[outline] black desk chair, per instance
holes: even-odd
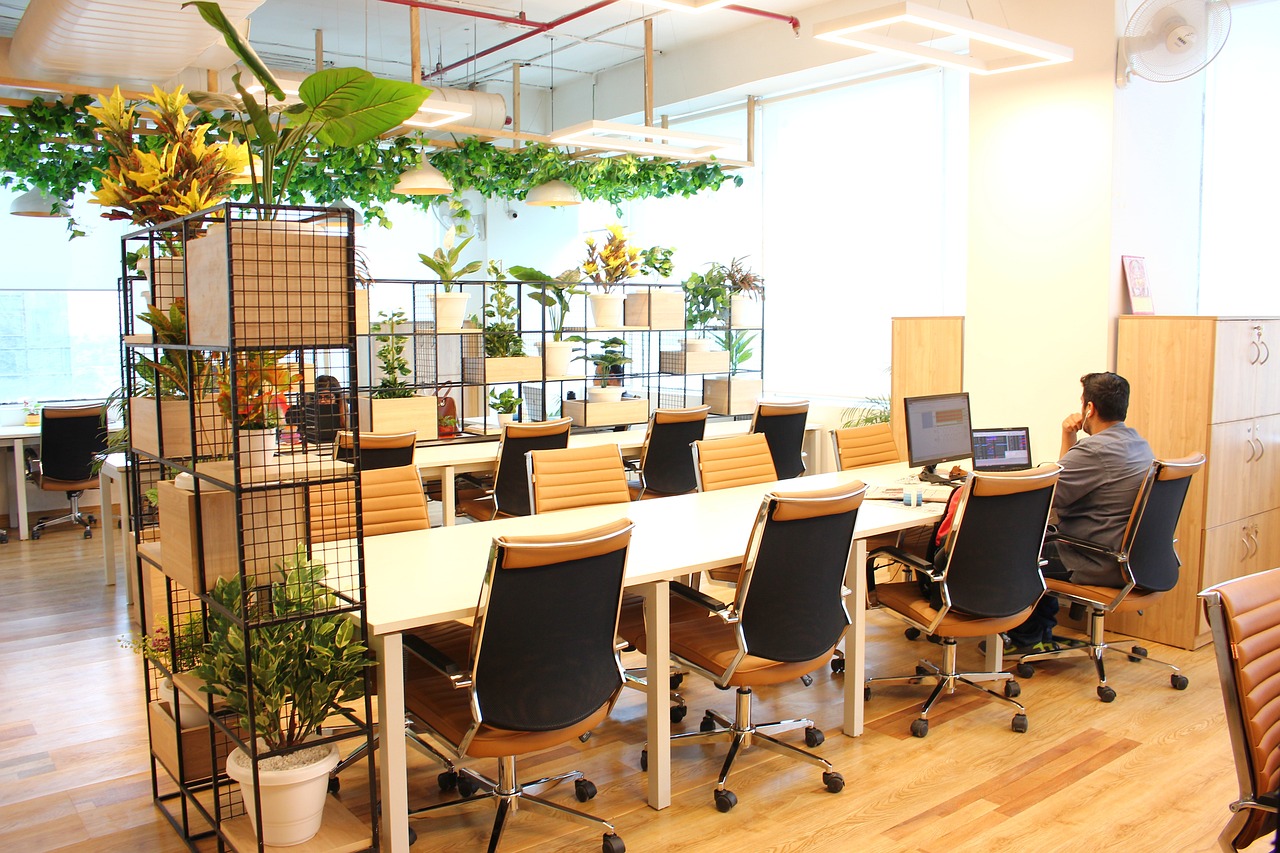
[[[31,532],[32,539],[39,539],[45,529],[58,524],[73,523],[82,526],[84,538],[92,538],[93,516],[80,513],[79,500],[84,490],[97,488],[100,480],[93,473],[93,462],[106,448],[105,408],[102,404],[70,407],[45,407],[41,414],[41,457],[29,463],[29,477],[44,491],[64,491],[70,503],[70,514],[52,519],[41,517]]]
[[[359,457],[361,470],[399,467],[413,464],[417,436],[416,432],[397,434],[378,434],[361,432],[359,442]],[[335,459],[339,461],[355,462],[354,440],[352,432],[343,430],[337,433],[334,448]]]
[[[697,490],[697,473],[691,449],[692,443],[704,439],[709,405],[683,409],[658,409],[651,415],[639,462],[640,484],[632,490],[637,499],[689,493]]]
[[[527,467],[525,454],[531,450],[567,448],[571,423],[571,418],[565,417],[556,420],[530,423],[511,423],[503,425],[492,489],[474,496],[459,494],[458,509],[475,520],[491,520],[500,516],[526,516],[532,514]]]
[[[789,479],[801,476],[806,469],[803,457],[803,442],[809,406],[808,400],[791,402],[758,403],[752,420],[751,433],[762,433],[767,439],[778,479]]]

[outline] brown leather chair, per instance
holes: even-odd
[[[530,451],[526,456],[531,505],[534,514],[604,504],[630,502],[630,495],[620,449],[615,445],[593,446]]]
[[[894,442],[890,424],[886,422],[858,427],[850,427],[832,430],[831,433],[837,470],[846,470],[888,464],[900,461],[900,455]]]
[[[39,458],[30,463],[29,475],[41,490],[65,492],[70,504],[70,514],[51,519],[41,518],[31,531],[31,539],[39,539],[46,529],[57,524],[72,523],[82,526],[84,538],[92,538],[93,516],[81,513],[78,502],[84,490],[97,488],[100,480],[93,472],[94,459],[106,449],[105,406],[97,405],[43,408],[41,419],[41,449]]]
[[[788,402],[761,402],[757,404],[751,423],[751,432],[764,434],[767,438],[774,466],[778,479],[791,479],[802,475],[807,470],[804,462],[803,443],[809,405],[808,401]]]
[[[1277,790],[1280,786],[1280,586],[1280,567],[1222,583],[1200,593],[1213,637],[1227,720],[1241,796],[1229,806],[1233,815],[1219,836],[1219,846],[1227,853],[1246,848],[1265,835],[1277,831]]]
[[[775,471],[767,439],[763,434],[751,433],[745,435],[697,441],[692,445],[699,492],[705,492],[740,486],[774,482],[779,479]]]
[[[596,788],[576,771],[521,784],[516,773],[516,756],[565,744],[588,733],[608,716],[623,683],[615,646],[619,606],[632,524],[626,519],[573,535],[496,538],[472,626],[457,622],[430,626],[405,634],[405,705],[412,717],[440,744],[459,757],[499,759],[497,779],[487,778],[469,767],[460,769],[456,785],[464,798],[411,811],[410,819],[493,799],[498,803],[488,850],[496,850],[508,814],[518,808],[544,812],[604,828],[603,850],[618,853],[626,849],[608,821],[533,796],[527,788],[572,779],[579,802],[593,798]],[[571,600],[573,619],[564,618]]]
[[[569,417],[549,421],[503,424],[492,488],[472,494],[459,494],[458,509],[475,520],[489,520],[500,517],[532,515],[525,457],[527,451],[567,447],[571,422]]]
[[[1103,702],[1112,702],[1117,694],[1107,683],[1103,657],[1110,648],[1105,639],[1104,618],[1109,613],[1138,611],[1148,607],[1176,585],[1181,562],[1175,550],[1175,531],[1192,476],[1204,467],[1204,454],[1196,454],[1181,459],[1153,462],[1136,499],[1119,550],[1112,550],[1088,541],[1057,535],[1056,541],[1107,555],[1116,561],[1125,584],[1121,588],[1076,584],[1066,580],[1047,579],[1048,592],[1061,600],[1087,609],[1088,639],[1084,642],[1054,637],[1060,646],[1057,650],[1022,656],[1017,668],[1019,675],[1027,677],[1034,672],[1033,662],[1069,656],[1085,656],[1093,661],[1098,677],[1097,694]],[[1172,671],[1170,682],[1173,689],[1184,690],[1189,682],[1174,665],[1148,657],[1145,648],[1134,646],[1126,653],[1131,660],[1163,666]]]
[[[1060,466],[1053,464],[1022,472],[971,474],[964,486],[952,528],[945,543],[946,555],[941,567],[895,548],[880,548],[868,556],[868,571],[887,555],[929,577],[936,586],[932,595],[925,593],[917,580],[876,585],[871,577],[868,582],[873,603],[919,631],[941,639],[944,658],[940,667],[924,659],[911,675],[867,678],[866,696],[870,696],[872,683],[897,681],[914,684],[931,677],[937,684],[910,728],[915,737],[925,737],[929,730],[928,714],[944,694],[951,695],[959,684],[1016,707],[1011,728],[1019,733],[1027,731],[1026,708],[1015,700],[1021,688],[1008,672],[958,672],[956,639],[993,635],[1020,625],[1030,614],[1046,588],[1040,569],[1040,555]],[[1004,694],[996,693],[978,682],[1004,681]]]
[[[392,468],[378,468],[359,472],[361,486],[363,535],[371,536],[429,528],[427,503],[416,466],[411,464]],[[354,509],[354,483],[341,482],[310,487],[307,492],[310,506],[311,540],[315,543],[355,538],[356,520]]]
[[[397,434],[382,434],[361,432],[359,436],[359,463],[362,470],[403,466],[413,464],[417,436],[416,432]],[[351,431],[344,430],[337,433],[334,446],[334,458],[339,461],[354,462],[356,458],[354,437]]]
[[[639,461],[640,484],[632,489],[634,496],[640,499],[687,493],[697,490],[697,473],[691,449],[692,443],[703,439],[710,405],[680,409],[657,409],[650,417]]]
[[[735,758],[743,750],[755,746],[822,767],[824,786],[833,794],[843,789],[844,779],[826,760],[767,734],[768,729],[805,727],[805,744],[814,748],[825,739],[812,720],[798,719],[756,724],[752,717],[752,688],[783,683],[806,675],[829,661],[850,620],[843,601],[849,590],[844,587],[857,515],[866,487],[860,481],[821,491],[765,495],[738,571],[735,598],[728,605],[677,582],[670,583],[670,649],[677,662],[714,681],[719,688],[737,687],[735,718],[708,710],[699,731],[672,735],[672,745],[696,743],[709,739],[728,740],[731,745],[715,786],[714,801],[719,811],[728,812],[738,800],[725,786]],[[647,645],[642,602],[624,602],[619,631],[624,638],[643,651]],[[640,761],[647,768],[647,749]]]

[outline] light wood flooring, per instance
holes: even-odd
[[[630,851],[789,851],[923,851],[1125,851],[1131,853],[1214,850],[1236,788],[1211,647],[1192,653],[1149,644],[1151,653],[1182,665],[1192,684],[1186,692],[1174,692],[1163,673],[1118,659],[1109,679],[1120,696],[1111,706],[1097,701],[1088,664],[1048,664],[1022,685],[1031,731],[1013,734],[1006,707],[961,694],[944,704],[925,740],[907,734],[922,687],[882,687],[868,705],[869,732],[858,740],[839,735],[841,678],[823,670],[808,689],[798,682],[757,694],[758,719],[811,715],[828,736],[820,751],[844,774],[848,786],[838,796],[824,792],[817,769],[751,750],[729,780],[741,803],[727,815],[713,809],[711,787],[723,753],[703,745],[675,751],[674,805],[661,812],[648,809],[637,759],[643,736],[643,707],[638,692],[625,691],[614,714],[587,744],[570,744],[521,763],[527,777],[581,767],[599,787],[599,796],[584,808],[613,818]],[[103,586],[100,539],[84,540],[73,532],[49,532],[41,541],[0,544],[0,851],[177,851],[185,848],[153,805],[138,658],[118,647],[117,638],[131,630],[124,588]],[[598,851],[596,832],[522,811],[509,826],[502,851]],[[476,807],[415,823],[420,838],[414,850],[457,851],[483,849],[492,811]],[[905,641],[896,622],[874,613],[868,638],[870,670],[879,673],[910,671],[917,655],[936,656],[937,646]],[[731,712],[733,697],[691,677],[686,685],[692,727],[705,706]],[[411,751],[411,794],[421,804],[437,799],[435,765]],[[344,789],[360,785],[363,768],[344,775]],[[979,662],[972,647],[961,650],[962,664]],[[574,804],[571,787],[549,795]]]

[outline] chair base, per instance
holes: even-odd
[[[44,530],[55,525],[70,523],[82,526],[84,538],[92,538],[92,525],[95,520],[93,516],[82,513],[79,507],[79,502],[82,492],[71,492],[67,494],[71,505],[70,512],[66,515],[51,519],[42,518],[31,528],[31,539],[39,539]]]
[[[994,671],[960,672],[957,667],[957,644],[954,638],[944,637],[941,642],[944,658],[942,667],[922,658],[914,674],[908,675],[869,677],[865,681],[865,696],[869,697],[872,683],[902,682],[915,684],[927,678],[936,679],[935,687],[921,709],[919,717],[912,722],[911,733],[917,737],[925,737],[928,733],[928,715],[935,705],[946,695],[954,694],[958,685],[967,686],[990,698],[1012,705],[1017,711],[1011,723],[1012,730],[1019,733],[1027,732],[1026,708],[1013,697],[1020,695],[1020,687],[1009,672]],[[1005,686],[1003,694],[995,692],[979,683],[987,681],[1003,681]]]
[[[496,812],[488,847],[489,853],[496,851],[508,817],[523,807],[552,816],[604,829],[604,843],[607,849],[622,853],[625,849],[615,831],[614,825],[606,820],[544,799],[529,793],[527,789],[556,784],[563,781],[574,780],[576,797],[583,802],[596,796],[595,786],[586,780],[581,771],[574,771],[521,784],[517,779],[515,756],[500,757],[498,780],[493,780],[465,767],[458,771],[458,789],[464,799],[435,804],[410,811],[408,818],[418,819],[440,811],[468,806],[492,800],[496,801]]]
[[[436,761],[445,768],[438,778],[442,790],[450,790],[456,786],[457,771],[453,761],[421,737],[417,732],[413,731],[410,721],[406,719],[404,725],[404,735],[408,743],[420,752]],[[330,773],[330,791],[337,792],[337,776],[378,748],[378,734],[366,742],[362,743],[338,763]]]
[[[1127,652],[1114,649],[1106,642],[1104,629],[1105,611],[1091,606],[1088,613],[1088,640],[1082,641],[1054,636],[1054,641],[1061,646],[1053,651],[1038,652],[1022,656],[1017,665],[1016,672],[1020,677],[1029,677],[1035,672],[1031,664],[1038,661],[1077,656],[1089,658],[1094,664],[1098,679],[1097,693],[1103,702],[1112,702],[1117,694],[1107,683],[1104,658],[1108,652],[1126,655],[1131,661],[1148,663],[1167,668],[1172,672],[1171,683],[1175,689],[1185,689],[1188,682],[1176,665],[1148,657],[1145,650],[1136,646]]]

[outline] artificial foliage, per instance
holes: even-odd
[[[379,399],[395,399],[413,397],[414,389],[405,380],[411,373],[409,362],[405,354],[408,336],[399,333],[399,328],[408,325],[408,316],[403,310],[397,310],[389,314],[379,311],[378,320],[370,326],[378,346],[375,355],[381,370],[382,376],[372,396]]]
[[[627,244],[628,237],[622,226],[616,224],[608,226],[604,243],[600,245],[594,236],[588,235],[584,240],[587,251],[586,257],[581,267],[582,272],[600,286],[603,292],[608,293],[642,271],[641,249]]]
[[[286,392],[303,377],[282,360],[289,353],[268,350],[236,353],[229,369],[222,369],[218,378],[217,403],[223,416],[241,430],[273,429],[280,424],[288,407]]]

